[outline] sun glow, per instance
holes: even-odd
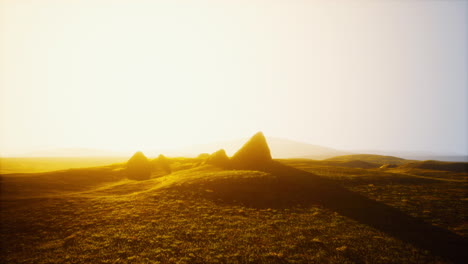
[[[443,21],[446,28],[457,24],[466,15],[457,4],[428,4],[408,3],[413,9],[385,2],[338,5],[320,1],[289,3],[277,1],[237,1],[229,3],[222,1],[54,1],[2,0],[1,118],[2,130],[0,136],[2,154],[12,154],[39,149],[61,147],[89,147],[115,150],[162,149],[248,136],[260,130],[271,136],[283,137],[340,148],[391,148],[401,141],[400,148],[460,151],[461,135],[466,135],[466,107],[466,80],[462,77],[467,67],[460,54],[466,46],[465,28],[457,26],[450,32],[433,29]],[[450,96],[440,96],[448,81],[451,86]],[[427,90],[429,95],[426,101],[419,100],[419,95]],[[440,124],[434,130],[432,123]]]

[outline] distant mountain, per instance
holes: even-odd
[[[351,154],[352,153],[321,146],[285,139],[281,138],[267,137],[267,142],[270,148],[271,154],[273,158],[296,158],[319,159],[323,159],[341,155]],[[221,149],[225,150],[228,156],[231,156],[244,145],[248,138],[243,138],[234,140],[223,141],[205,144],[200,144],[177,149],[167,150],[152,150],[148,149],[144,151],[150,157],[155,157],[160,154],[175,157],[173,156],[195,157],[202,153],[212,153]],[[125,152],[86,148],[58,148],[25,153],[15,157],[127,157],[131,156],[133,152]]]
[[[351,154],[348,152],[342,151],[326,147],[300,142],[281,138],[267,137],[267,142],[269,146],[273,159],[282,158],[296,158],[319,159],[323,159],[341,155]],[[229,156],[232,156],[237,150],[241,148],[248,138],[243,138],[243,139],[224,141],[200,145],[196,145],[168,152],[168,155],[173,156],[190,156],[192,157],[197,156],[201,153],[212,153],[220,149],[224,149]]]
[[[129,156],[128,153],[97,149],[85,148],[58,148],[56,149],[51,149],[26,153],[18,156],[23,157],[112,157],[116,157]]]
[[[377,151],[367,150],[345,151],[335,149],[281,138],[267,137],[267,142],[270,148],[273,159],[290,158],[299,158],[321,160],[346,155],[350,155],[360,153],[369,153],[373,155],[386,156],[392,156],[412,160],[433,160],[459,162],[468,162],[468,156],[464,156],[453,154],[439,154],[427,152],[419,152]],[[222,141],[205,144],[200,144],[177,149],[167,150],[160,149],[158,150],[145,149],[145,153],[150,157],[156,157],[160,154],[173,157],[178,156],[195,157],[202,153],[212,153],[221,149],[225,150],[228,156],[232,156],[235,152],[241,148],[248,138],[235,139],[237,140]],[[18,157],[130,157],[137,149],[130,151],[115,151],[99,149],[85,148],[59,148],[55,149],[51,149],[26,153],[14,156]]]

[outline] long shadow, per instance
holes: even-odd
[[[417,247],[428,250],[434,254],[451,261],[455,263],[468,263],[468,240],[445,229],[426,223],[419,219],[410,216],[390,206],[383,204],[351,191],[329,180],[305,171],[286,166],[278,162],[273,162],[270,164],[260,169],[276,176],[278,182],[274,185],[279,198],[283,195],[296,204],[302,204],[306,205],[315,204],[319,204],[340,214],[348,217],[366,225],[373,227],[403,241],[410,243]],[[291,193],[295,194],[291,198]]]

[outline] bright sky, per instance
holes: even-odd
[[[276,1],[268,0],[228,1],[82,0],[78,1],[48,0],[1,0],[1,49],[0,154],[10,155],[43,149],[67,147],[83,147],[117,150],[128,150],[166,148],[246,137],[261,130],[268,136],[281,137],[340,149],[413,150],[446,153],[468,154],[468,1]]]

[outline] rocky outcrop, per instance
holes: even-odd
[[[206,161],[206,164],[209,164],[224,168],[229,168],[231,164],[230,160],[226,153],[224,149],[220,149],[209,156]]]
[[[269,147],[265,138],[262,132],[258,132],[253,136],[250,139],[244,146],[235,153],[231,159],[232,165],[237,168],[263,168],[269,164],[272,159]]]
[[[162,154],[160,154],[156,160],[155,164],[157,169],[161,170],[168,174],[170,174],[172,171],[170,166],[170,162],[169,159]]]
[[[141,152],[137,152],[128,160],[127,165],[126,171],[128,179],[139,180],[145,180],[150,178],[151,174],[151,165],[149,161],[145,155]]]

